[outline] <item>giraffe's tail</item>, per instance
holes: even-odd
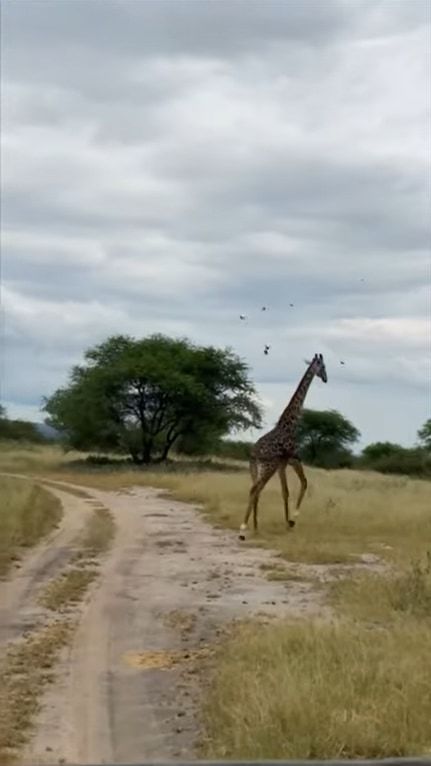
[[[253,456],[251,456],[249,461],[249,465],[250,473],[252,480],[253,484],[255,483],[258,477],[258,464],[256,458]]]

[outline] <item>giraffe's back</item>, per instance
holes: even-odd
[[[292,457],[296,457],[295,441],[293,435],[283,434],[280,430],[275,427],[258,439],[251,451],[251,458],[256,461],[277,460],[287,460]]]

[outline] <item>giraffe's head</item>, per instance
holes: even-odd
[[[316,353],[313,358],[312,362],[307,362],[310,366],[311,371],[325,383],[327,383],[328,378],[327,377],[326,369],[322,354],[318,354]]]

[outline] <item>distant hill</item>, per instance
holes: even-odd
[[[32,424],[36,429],[41,436],[48,441],[59,441],[62,435],[60,431],[44,423],[34,422]]]

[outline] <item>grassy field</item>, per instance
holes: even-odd
[[[251,624],[241,627],[221,650],[213,672],[204,712],[206,736],[200,752],[205,758],[272,758],[377,757],[431,754],[431,568],[427,554],[431,546],[431,482],[352,471],[326,471],[306,469],[310,487],[295,531],[285,531],[281,498],[277,479],[272,480],[262,495],[259,518],[261,534],[246,544],[261,544],[279,552],[281,560],[318,564],[356,562],[362,554],[373,554],[391,565],[388,573],[346,574],[345,578],[327,586],[327,596],[334,609],[333,622],[286,621],[266,626]],[[211,522],[238,530],[246,505],[249,482],[248,471],[195,471],[180,464],[176,470],[138,471],[76,466],[76,456],[68,455],[64,461],[60,452],[49,447],[39,459],[37,451],[21,452],[15,470],[27,471],[90,486],[112,489],[140,484],[166,488],[178,499],[199,503]],[[289,477],[292,496],[299,490],[294,476]]]
[[[259,534],[255,539],[251,531],[249,541],[277,550],[289,560],[310,563],[350,563],[365,553],[377,555],[400,564],[408,564],[412,558],[422,556],[431,545],[431,515],[428,510],[431,504],[431,483],[404,477],[390,477],[374,473],[343,470],[329,472],[317,469],[307,469],[309,485],[297,526],[293,532],[286,532],[278,477],[273,477],[262,494],[259,509]],[[193,470],[193,464],[181,463],[177,471],[173,465],[169,470],[113,470],[109,467],[94,468],[76,464],[76,454],[69,453],[64,460],[61,451],[54,447],[45,450],[17,451],[17,460],[20,470],[98,488],[115,489],[136,485],[148,485],[169,489],[175,498],[199,504],[210,519],[231,529],[238,530],[245,511],[250,480],[247,469],[239,470],[236,463],[231,470]],[[288,476],[293,507],[298,488],[297,477],[289,472]],[[8,458],[9,466],[14,457],[12,452]],[[2,470],[2,455],[0,450],[0,470]]]
[[[44,489],[28,481],[0,476],[0,576],[5,575],[14,561],[18,558],[23,548],[29,547],[35,544],[58,524],[62,514],[60,502]]]
[[[205,758],[253,759],[320,758],[371,758],[431,753],[431,694],[429,660],[431,649],[431,630],[422,623],[398,620],[387,630],[376,630],[348,621],[340,621],[334,624],[302,622],[267,626],[257,630],[253,625],[244,627],[222,649],[204,713],[207,740],[202,744]]]

